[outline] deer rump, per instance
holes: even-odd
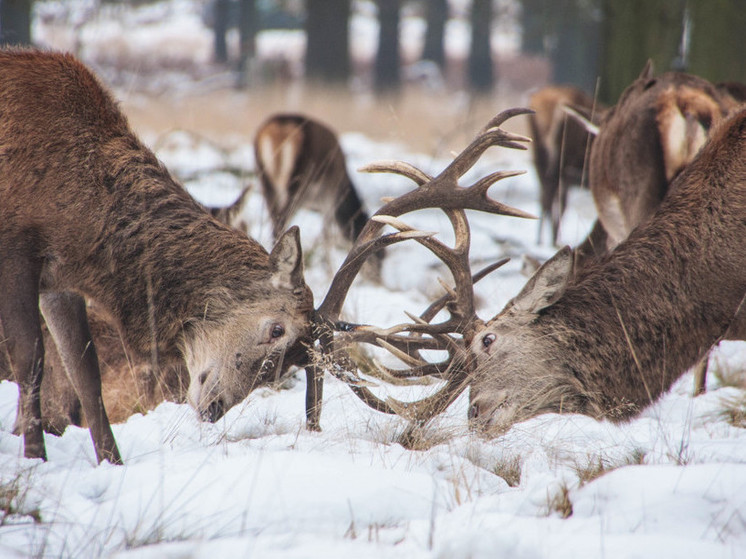
[[[327,218],[335,220],[345,238],[351,241],[357,239],[368,218],[352,181],[347,172],[345,158],[335,133],[327,126],[307,116],[296,114],[279,114],[269,117],[257,130],[254,141],[255,159],[264,197],[273,225],[273,235],[277,238],[294,214],[302,207],[320,212]]]

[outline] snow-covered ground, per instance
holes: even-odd
[[[23,459],[21,438],[12,435],[18,388],[11,382],[0,383],[0,557],[255,558],[560,558],[706,557],[735,559],[746,556],[746,354],[742,343],[725,343],[712,355],[709,391],[694,400],[692,374],[685,374],[668,394],[629,424],[615,425],[576,415],[545,415],[517,425],[498,439],[480,439],[467,429],[465,395],[428,428],[426,450],[407,450],[397,442],[406,422],[367,409],[339,380],[327,375],[321,433],[304,430],[304,382],[301,373],[281,390],[258,389],[215,424],[201,423],[186,404],[165,403],[145,415],[138,414],[113,428],[126,466],[97,465],[88,431],[69,427],[62,437],[46,436],[49,462]],[[404,321],[403,309],[418,313],[440,292],[436,279],[444,271],[425,250],[412,243],[390,249],[384,262],[382,286],[360,281],[353,287],[345,307],[346,318],[383,325]],[[536,244],[536,222],[471,213],[474,268],[506,255],[514,260],[477,285],[480,317],[489,318],[525,283],[521,259],[524,253],[544,260],[553,250]],[[177,176],[190,177],[185,186],[201,201],[218,205],[231,202],[246,184],[225,167],[253,169],[249,140],[228,150],[176,131],[160,141],[157,153]],[[527,174],[498,183],[490,193],[499,200],[537,214],[537,180],[527,153],[491,148],[465,179],[465,183],[498,169],[528,169]],[[321,217],[308,211],[297,215],[307,256],[307,280],[319,302],[344,249],[323,250]],[[374,142],[360,132],[341,137],[350,171],[378,159],[403,158],[434,173],[448,162],[413,153],[401,156],[408,147]],[[574,244],[588,231],[595,213],[588,192],[572,190],[570,208],[563,222],[563,242]],[[399,177],[353,174],[368,207],[377,208],[381,196],[402,193],[411,186]],[[254,236],[269,245],[270,229],[261,198],[255,192],[247,210]],[[449,239],[448,221],[436,212],[420,212],[405,221]]]

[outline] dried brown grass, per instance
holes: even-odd
[[[480,127],[501,110],[521,104],[520,96],[499,95],[472,98],[460,93],[424,91],[416,86],[407,86],[399,96],[380,97],[338,89],[313,87],[298,82],[281,86],[265,87],[240,91],[228,87],[213,90],[155,94],[118,90],[117,95],[122,101],[123,109],[137,133],[157,136],[170,130],[179,129],[195,132],[221,144],[250,141],[261,122],[276,111],[303,112],[327,123],[339,133],[360,132],[376,141],[395,142],[405,145],[408,151],[417,151],[434,156],[448,156],[451,151],[462,149]],[[516,119],[505,125],[508,130],[525,134],[527,130],[525,119]]]

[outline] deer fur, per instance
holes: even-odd
[[[471,415],[478,424],[496,434],[514,423],[547,412],[581,413],[618,422],[632,417],[665,393],[676,379],[705,356],[709,349],[723,337],[742,339],[745,333],[742,309],[746,289],[746,110],[741,110],[717,129],[698,155],[675,179],[654,217],[644,222],[610,253],[590,263],[574,277],[572,251],[563,249],[543,266],[516,297],[476,335],[470,346],[478,364],[471,388]]]
[[[593,136],[588,133],[585,126],[567,114],[563,108],[570,107],[579,112],[592,121],[596,120],[599,108],[592,97],[576,87],[555,85],[542,88],[531,95],[529,101],[529,106],[534,112],[529,121],[533,140],[533,159],[540,184],[541,214],[539,224],[538,242],[540,243],[545,221],[551,223],[551,243],[556,244],[558,236],[560,223],[566,205],[568,188],[573,185],[583,185],[589,149]]]
[[[85,298],[93,302],[118,329],[128,352],[157,369],[184,364],[190,375],[189,400],[203,419],[216,420],[257,385],[282,370],[282,355],[306,351],[300,346],[309,338],[313,296],[303,280],[300,242],[297,227],[282,235],[270,255],[255,241],[214,219],[197,204],[132,132],[113,99],[91,72],[70,55],[13,49],[0,52],[0,240],[0,315],[12,369],[20,389],[18,431],[23,433],[25,456],[45,458],[39,393],[44,369],[44,349],[40,312],[44,317],[86,416],[98,460],[121,461],[101,397],[101,372],[87,319]]]
[[[256,163],[264,197],[272,221],[275,238],[285,229],[287,223],[300,207],[318,211],[337,223],[346,239],[354,241],[360,233],[368,218],[352,181],[347,172],[345,158],[336,135],[330,128],[318,121],[300,114],[278,114],[270,117],[261,125],[256,133],[254,142]]]
[[[652,64],[648,63],[640,75],[622,94],[617,104],[605,112],[600,122],[600,131],[593,143],[590,155],[589,181],[600,223],[606,233],[606,249],[611,249],[625,239],[636,226],[649,220],[666,195],[670,183],[695,156],[706,141],[713,127],[735,107],[734,99],[704,79],[688,74],[671,72],[654,77]]]

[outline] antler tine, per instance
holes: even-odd
[[[517,149],[526,149],[525,143],[529,143],[532,139],[504,131],[498,127],[512,117],[533,112],[529,109],[518,108],[502,112],[494,117],[480,133],[446,168],[436,179],[454,182],[468,171],[488,148],[495,145]]]
[[[388,172],[404,176],[412,180],[420,186],[421,186],[432,180],[431,176],[410,164],[402,161],[381,161],[366,165],[358,169],[359,172],[372,173],[381,173]]]
[[[535,111],[531,109],[522,107],[518,107],[505,110],[501,112],[490,120],[482,130],[485,131],[493,128],[497,128],[512,117],[525,114],[535,114]]]
[[[386,413],[397,413],[419,421],[440,412],[455,399],[465,386],[473,363],[466,349],[478,322],[473,302],[473,281],[469,264],[470,233],[465,209],[521,217],[535,217],[527,213],[498,202],[488,196],[488,188],[497,181],[521,173],[513,172],[492,173],[469,187],[461,187],[457,182],[476,162],[485,150],[494,145],[524,150],[529,138],[503,131],[500,127],[508,118],[532,112],[521,108],[504,111],[492,119],[487,126],[441,173],[433,177],[410,164],[402,162],[381,162],[362,167],[362,172],[391,172],[410,179],[420,187],[386,202],[366,224],[350,252],[332,281],[329,291],[316,312],[314,333],[324,359],[307,367],[309,386],[307,393],[307,421],[310,428],[318,428],[324,361],[331,358],[333,372],[339,373],[348,367],[355,368],[344,348],[345,344],[383,340],[382,345],[411,367],[402,371],[388,371],[396,376],[413,377],[428,374],[439,374],[448,378],[446,385],[436,393],[418,403],[399,402],[390,398],[384,401],[377,397],[361,382],[351,382],[350,387],[367,405]],[[433,253],[449,268],[455,283],[455,295],[448,293],[424,312],[422,319],[384,331],[370,327],[357,327],[342,334],[334,333],[347,292],[366,259],[377,250],[406,239],[414,239]],[[395,219],[404,214],[426,208],[438,208],[445,212],[452,224],[456,240],[452,248],[433,238],[432,234],[416,231]],[[420,350],[447,350],[449,358],[439,363],[431,363],[421,358]],[[445,306],[451,316],[445,322],[430,324],[431,319]],[[399,229],[396,233],[380,235],[386,225]]]

